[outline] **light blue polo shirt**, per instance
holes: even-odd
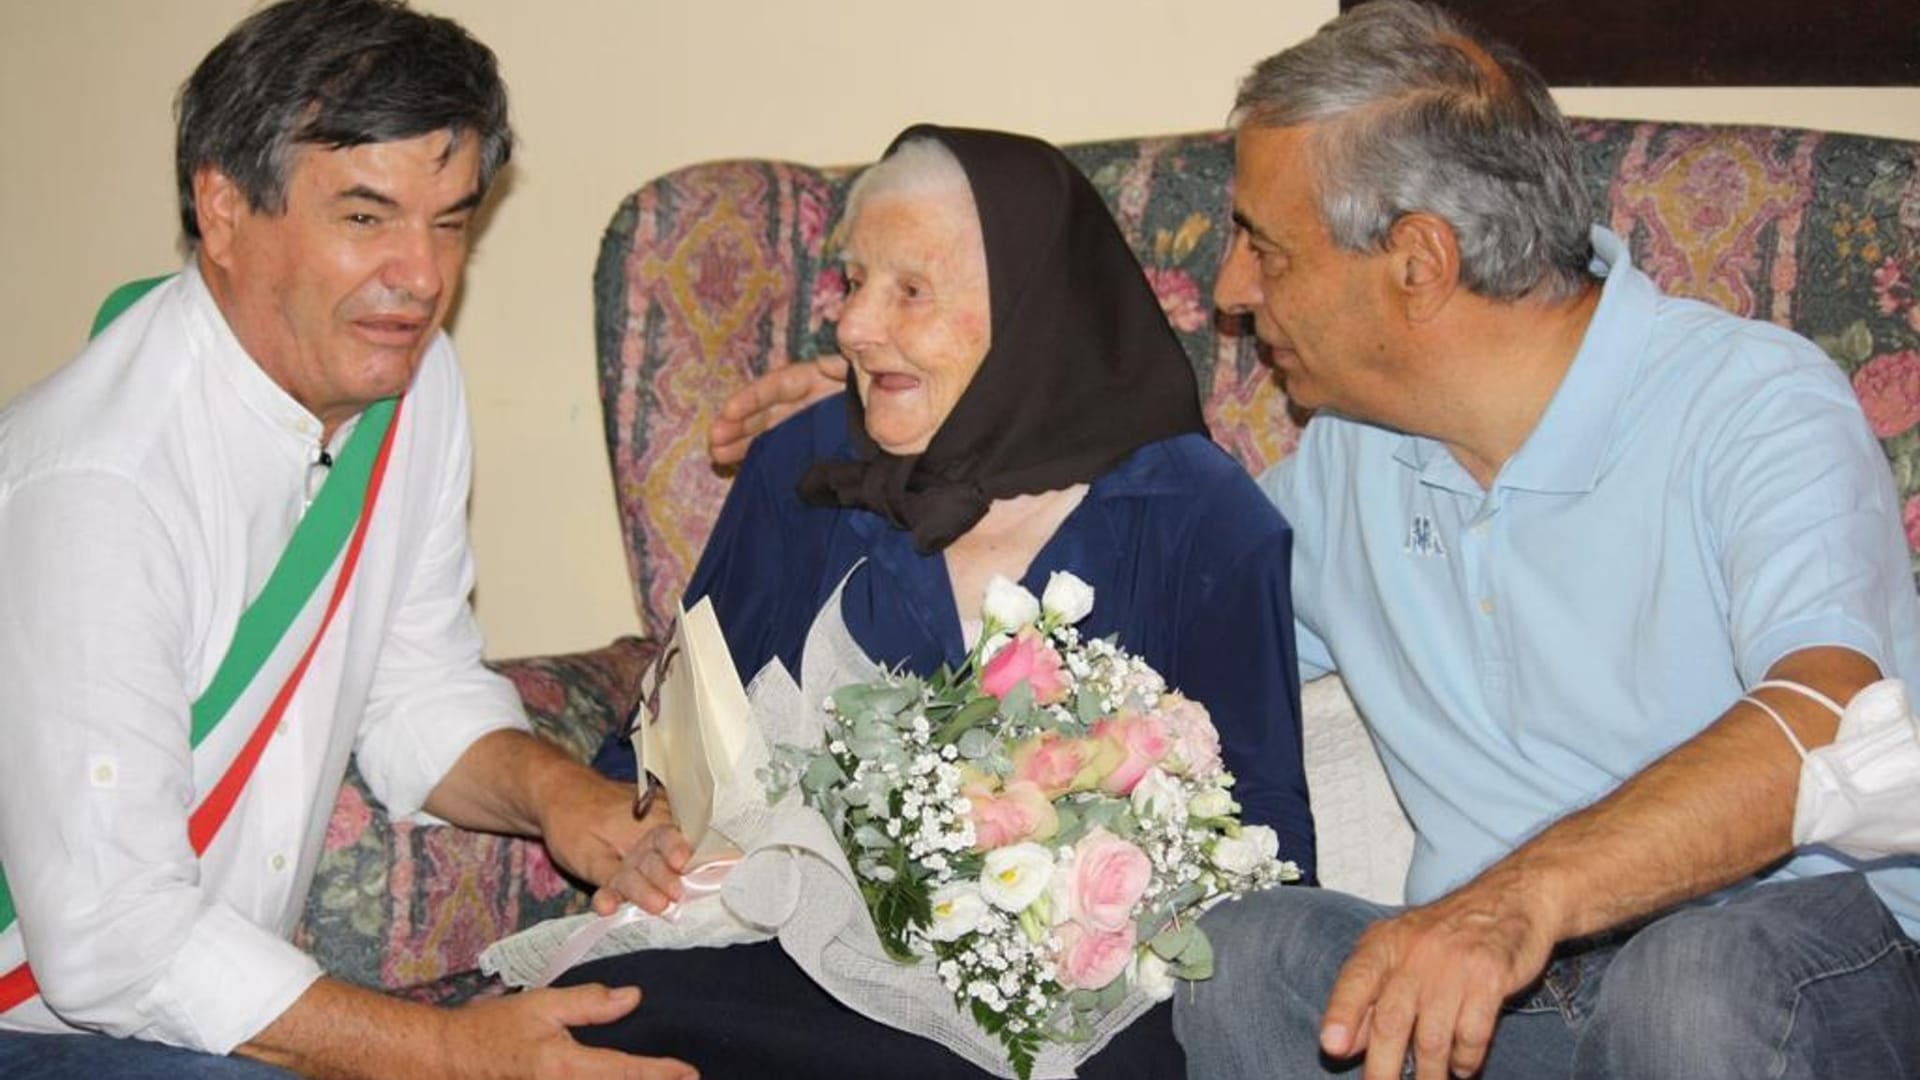
[[[1710,723],[1784,655],[1810,645],[1846,645],[1920,686],[1920,613],[1889,467],[1842,372],[1814,345],[1783,329],[1661,294],[1613,233],[1595,228],[1596,270],[1606,276],[1601,301],[1576,358],[1533,433],[1484,491],[1440,443],[1323,413],[1308,424],[1297,451],[1260,480],[1295,530],[1293,589],[1303,676],[1339,670],[1365,716],[1417,834],[1407,897],[1423,903],[1460,884],[1552,821],[1597,798]],[[1920,936],[1920,859],[1873,873],[1874,884],[1911,936]],[[1780,874],[1810,875],[1842,864],[1817,853],[1793,859]]]

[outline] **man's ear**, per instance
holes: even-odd
[[[199,248],[205,257],[216,265],[224,267],[232,252],[241,219],[248,209],[246,196],[232,179],[214,165],[204,165],[195,172],[192,182],[196,219],[200,232]]]
[[[1388,247],[1397,279],[1396,283],[1411,322],[1424,322],[1438,314],[1459,286],[1460,263],[1457,237],[1451,225],[1437,216],[1426,212],[1412,212],[1402,216],[1390,226]]]

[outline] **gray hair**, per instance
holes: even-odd
[[[978,217],[969,180],[962,164],[946,145],[931,136],[917,136],[903,141],[884,158],[864,171],[849,188],[843,220],[851,223],[866,200],[881,196],[953,197],[962,199],[977,223]]]
[[[176,170],[182,226],[190,243],[200,238],[192,179],[198,170],[211,165],[232,179],[256,213],[283,213],[288,174],[295,146],[309,144],[338,149],[449,132],[448,155],[467,137],[479,140],[481,192],[510,157],[512,138],[507,116],[507,95],[493,53],[452,20],[411,11],[401,0],[282,0],[247,17],[204,58],[181,90],[177,104]]]
[[[1336,246],[1355,252],[1384,251],[1392,224],[1406,213],[1427,211],[1450,223],[1459,243],[1462,282],[1473,294],[1512,300],[1536,291],[1549,298],[1569,297],[1589,285],[1591,204],[1580,176],[1571,133],[1539,73],[1510,48],[1476,35],[1444,11],[1412,0],[1372,0],[1328,23],[1315,36],[1258,64],[1239,87],[1232,123],[1265,128],[1319,125],[1311,141],[1320,212]]]

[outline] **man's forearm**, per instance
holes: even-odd
[[[1704,731],[1663,756],[1602,800],[1559,821],[1474,879],[1469,889],[1520,889],[1548,908],[1554,941],[1576,938],[1610,929],[1743,879],[1788,854],[1801,760],[1773,720],[1758,708],[1737,703]],[[1769,670],[1768,677],[1800,682],[1842,703],[1881,675],[1862,655],[1840,647],[1797,651]],[[1810,748],[1831,741],[1837,720],[1823,707],[1790,691],[1764,691],[1765,699],[1792,724],[1802,743]]]
[[[549,804],[554,786],[597,781],[597,776],[551,742],[518,730],[492,731],[474,742],[429,795],[425,809],[450,822],[474,830],[533,837],[542,835],[543,808]]]
[[[320,1080],[375,1080],[445,1076],[444,1035],[445,1013],[430,1006],[398,1000],[323,976],[265,1029],[234,1052]]]

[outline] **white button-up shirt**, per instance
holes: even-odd
[[[191,852],[185,826],[198,792],[212,785],[207,750],[189,752],[190,709],[224,658],[241,614],[261,589],[306,508],[322,425],[269,379],[239,346],[193,266],[125,313],[78,357],[0,412],[0,855],[19,916],[14,930],[0,936],[0,971],[29,960],[43,995],[0,1016],[0,1027],[36,1031],[92,1030],[224,1053],[269,1025],[319,976],[317,965],[286,940],[297,922],[349,753],[394,817],[415,815],[440,779],[480,734],[527,724],[511,685],[481,667],[481,638],[467,602],[473,578],[465,515],[470,469],[468,420],[453,350],[443,335],[429,347],[401,413],[385,480],[353,584],[232,814],[202,858]],[[208,741],[245,740],[262,714],[236,708]],[[311,636],[312,621],[300,620],[289,634]]]

